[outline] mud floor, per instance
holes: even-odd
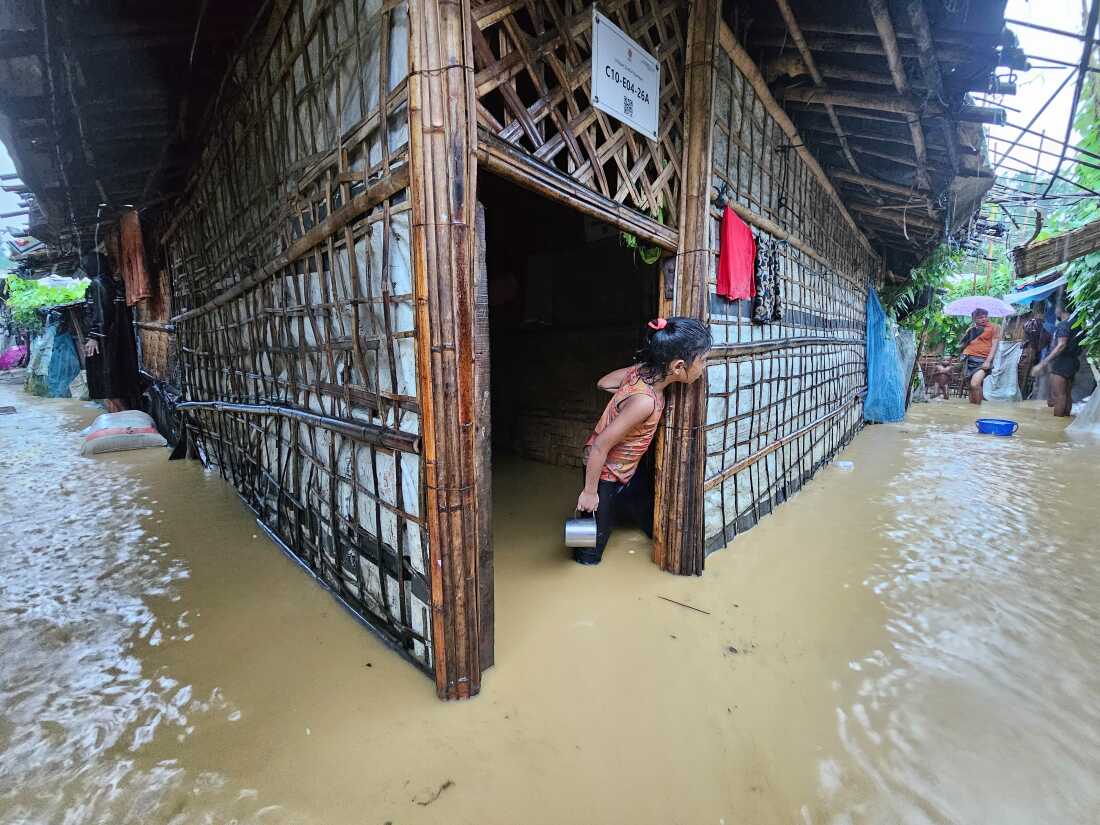
[[[576,495],[574,473],[511,460],[497,463],[497,662],[476,701],[445,706],[424,676],[384,648],[263,537],[226,483],[192,463],[168,462],[162,450],[80,459],[76,434],[97,412],[81,402],[35,400],[0,382],[0,404],[18,407],[0,418],[0,823],[58,823],[556,823],[1092,823],[1100,821],[1100,645],[1100,447],[1067,440],[1043,408],[1012,409],[1024,426],[1013,440],[974,435],[972,410],[959,403],[923,405],[902,425],[869,427],[842,456],[853,468],[831,467],[778,513],[710,559],[702,579],[677,579],[654,568],[640,534],[619,533],[600,568],[566,562],[558,531]]]

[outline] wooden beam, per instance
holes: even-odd
[[[551,166],[540,162],[521,149],[497,137],[487,130],[479,127],[477,149],[478,161],[482,168],[580,212],[612,225],[671,252],[677,250],[678,234],[675,228],[661,224],[647,215],[604,196]]]
[[[854,202],[849,207],[854,211],[875,220],[885,221],[932,231],[942,231],[944,226],[916,213],[917,206],[913,209],[914,214],[903,214],[892,211],[885,211],[878,205]]]
[[[869,7],[884,49],[896,91],[903,97],[911,97],[911,90],[901,59],[894,27],[886,0],[869,0]],[[910,131],[914,153],[917,161],[917,168],[914,176],[915,184],[922,188],[931,188],[927,170],[927,153],[925,139],[918,114],[907,115],[907,124]]]
[[[474,290],[477,146],[470,0],[410,0],[409,151],[411,170],[411,241],[417,314],[418,394],[422,408],[423,474],[426,491],[425,519],[428,524],[432,615],[432,647],[437,693],[443,699],[465,699],[478,694],[481,685],[478,541],[476,503],[478,499],[475,437],[476,385],[474,367]]]
[[[838,54],[885,56],[885,52],[880,41],[860,41],[844,36],[812,36],[807,39],[807,45],[812,51],[822,54]],[[961,45],[957,46],[941,46],[935,49],[934,53],[939,61],[954,64],[965,64],[974,58],[974,49],[970,46]],[[789,37],[761,35],[753,38],[753,46],[780,48],[789,48],[791,44]],[[917,58],[919,54],[918,47],[908,44],[903,44],[898,47],[903,58]],[[868,37],[873,34],[868,30]]]
[[[825,89],[824,79],[817,68],[814,59],[790,6],[788,0],[775,0],[790,34],[798,49],[803,61],[813,80],[815,87],[819,89]],[[826,111],[836,133],[849,164],[856,173],[860,174],[861,170],[848,145],[846,136],[835,111],[830,104],[825,104]]]
[[[758,97],[768,113],[775,119],[810,172],[822,186],[839,209],[841,216],[854,232],[859,243],[870,255],[877,257],[876,251],[846,208],[845,203],[813,154],[808,148],[789,116],[774,98],[763,75],[746,51],[736,39],[727,25],[723,21],[719,31],[721,47],[729,54],[735,65],[753,87]]]
[[[908,7],[909,16],[916,40],[917,54],[920,63],[926,86],[930,94],[941,100],[944,98],[942,78],[938,56],[932,34],[931,26],[922,0],[910,0]],[[944,120],[942,126],[949,157],[953,171],[957,172],[959,165],[957,146],[958,142],[958,128],[948,115]]]
[[[841,106],[906,115],[918,115],[941,116],[946,114],[944,107],[937,103],[923,104],[911,97],[876,93],[814,89],[803,87],[794,87],[783,90],[783,99],[826,106]],[[984,123],[1002,123],[1006,110],[994,107],[964,106],[959,109],[958,120],[963,122]]]
[[[904,197],[914,197],[921,201],[928,200],[921,192],[927,190],[916,190],[912,188],[864,175],[856,175],[848,171],[835,168],[831,168],[826,171],[834,181],[842,181],[879,190]]]
[[[685,315],[706,322],[711,263],[710,222],[710,192],[716,63],[721,15],[721,0],[697,0],[691,5],[685,53],[683,175],[680,208],[681,223],[678,242],[674,295],[662,292],[661,315]],[[658,437],[653,559],[663,570],[682,575],[700,575],[704,566],[704,502],[703,487],[706,463],[706,384],[701,381],[691,385],[678,385],[668,391],[669,405]]]

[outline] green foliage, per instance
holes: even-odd
[[[946,244],[940,244],[921,265],[910,272],[910,279],[904,286],[886,287],[880,296],[886,312],[899,316],[908,316],[917,301],[930,289],[934,290],[944,287],[950,276],[958,272],[963,259],[961,250],[953,249]]]
[[[85,286],[61,287],[50,287],[42,285],[39,281],[12,276],[7,279],[9,294],[7,304],[11,312],[12,318],[16,325],[34,332],[42,327],[43,319],[39,310],[83,300],[85,290]]]
[[[1100,360],[1100,251],[1076,259],[1066,264],[1064,270],[1068,278],[1068,291],[1077,310],[1075,325],[1084,331],[1083,343],[1088,356]],[[1076,145],[1089,152],[1100,155],[1100,81],[1095,73],[1090,73],[1086,81],[1074,124],[1079,139]],[[1100,202],[1094,197],[1089,197],[1053,212],[1047,218],[1040,239],[1079,227],[1100,219]],[[1070,176],[1079,184],[1095,191],[1100,191],[1100,169],[1075,163]],[[1092,158],[1089,163],[1097,164]]]
[[[942,347],[946,354],[953,355],[959,352],[959,341],[969,324],[969,319],[944,315],[942,310],[945,305],[957,299],[974,295],[1001,296],[1013,290],[1013,276],[1011,264],[1002,250],[993,263],[967,257],[963,251],[942,243],[921,265],[910,272],[910,281],[903,286],[883,290],[882,300],[887,311],[899,318],[902,326],[924,336],[924,351],[934,351]],[[957,277],[966,269],[976,272],[972,277]]]
[[[656,246],[648,247],[642,245],[638,238],[632,233],[620,232],[620,238],[623,245],[634,250],[636,255],[641,258],[644,263],[651,265],[657,263],[663,253],[662,247]],[[665,210],[663,204],[653,216],[659,223],[664,224],[665,220]]]

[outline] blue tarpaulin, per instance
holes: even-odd
[[[867,300],[867,394],[864,404],[864,419],[870,422],[894,422],[902,420],[905,414],[906,379],[894,336],[884,310],[874,289],[869,288]]]
[[[1035,301],[1044,299],[1061,287],[1065,285],[1068,277],[1064,275],[1050,282],[1017,291],[1003,296],[1004,301],[1011,304],[1029,305]]]
[[[81,366],[74,339],[72,335],[66,332],[59,332],[55,335],[52,354],[47,373],[47,385],[49,397],[70,397],[69,385],[72,381],[81,371]]]

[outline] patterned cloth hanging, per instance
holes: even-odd
[[[751,319],[753,323],[763,324],[782,320],[782,305],[779,250],[782,244],[762,234],[757,240],[756,246],[755,281],[755,296],[753,300]]]

